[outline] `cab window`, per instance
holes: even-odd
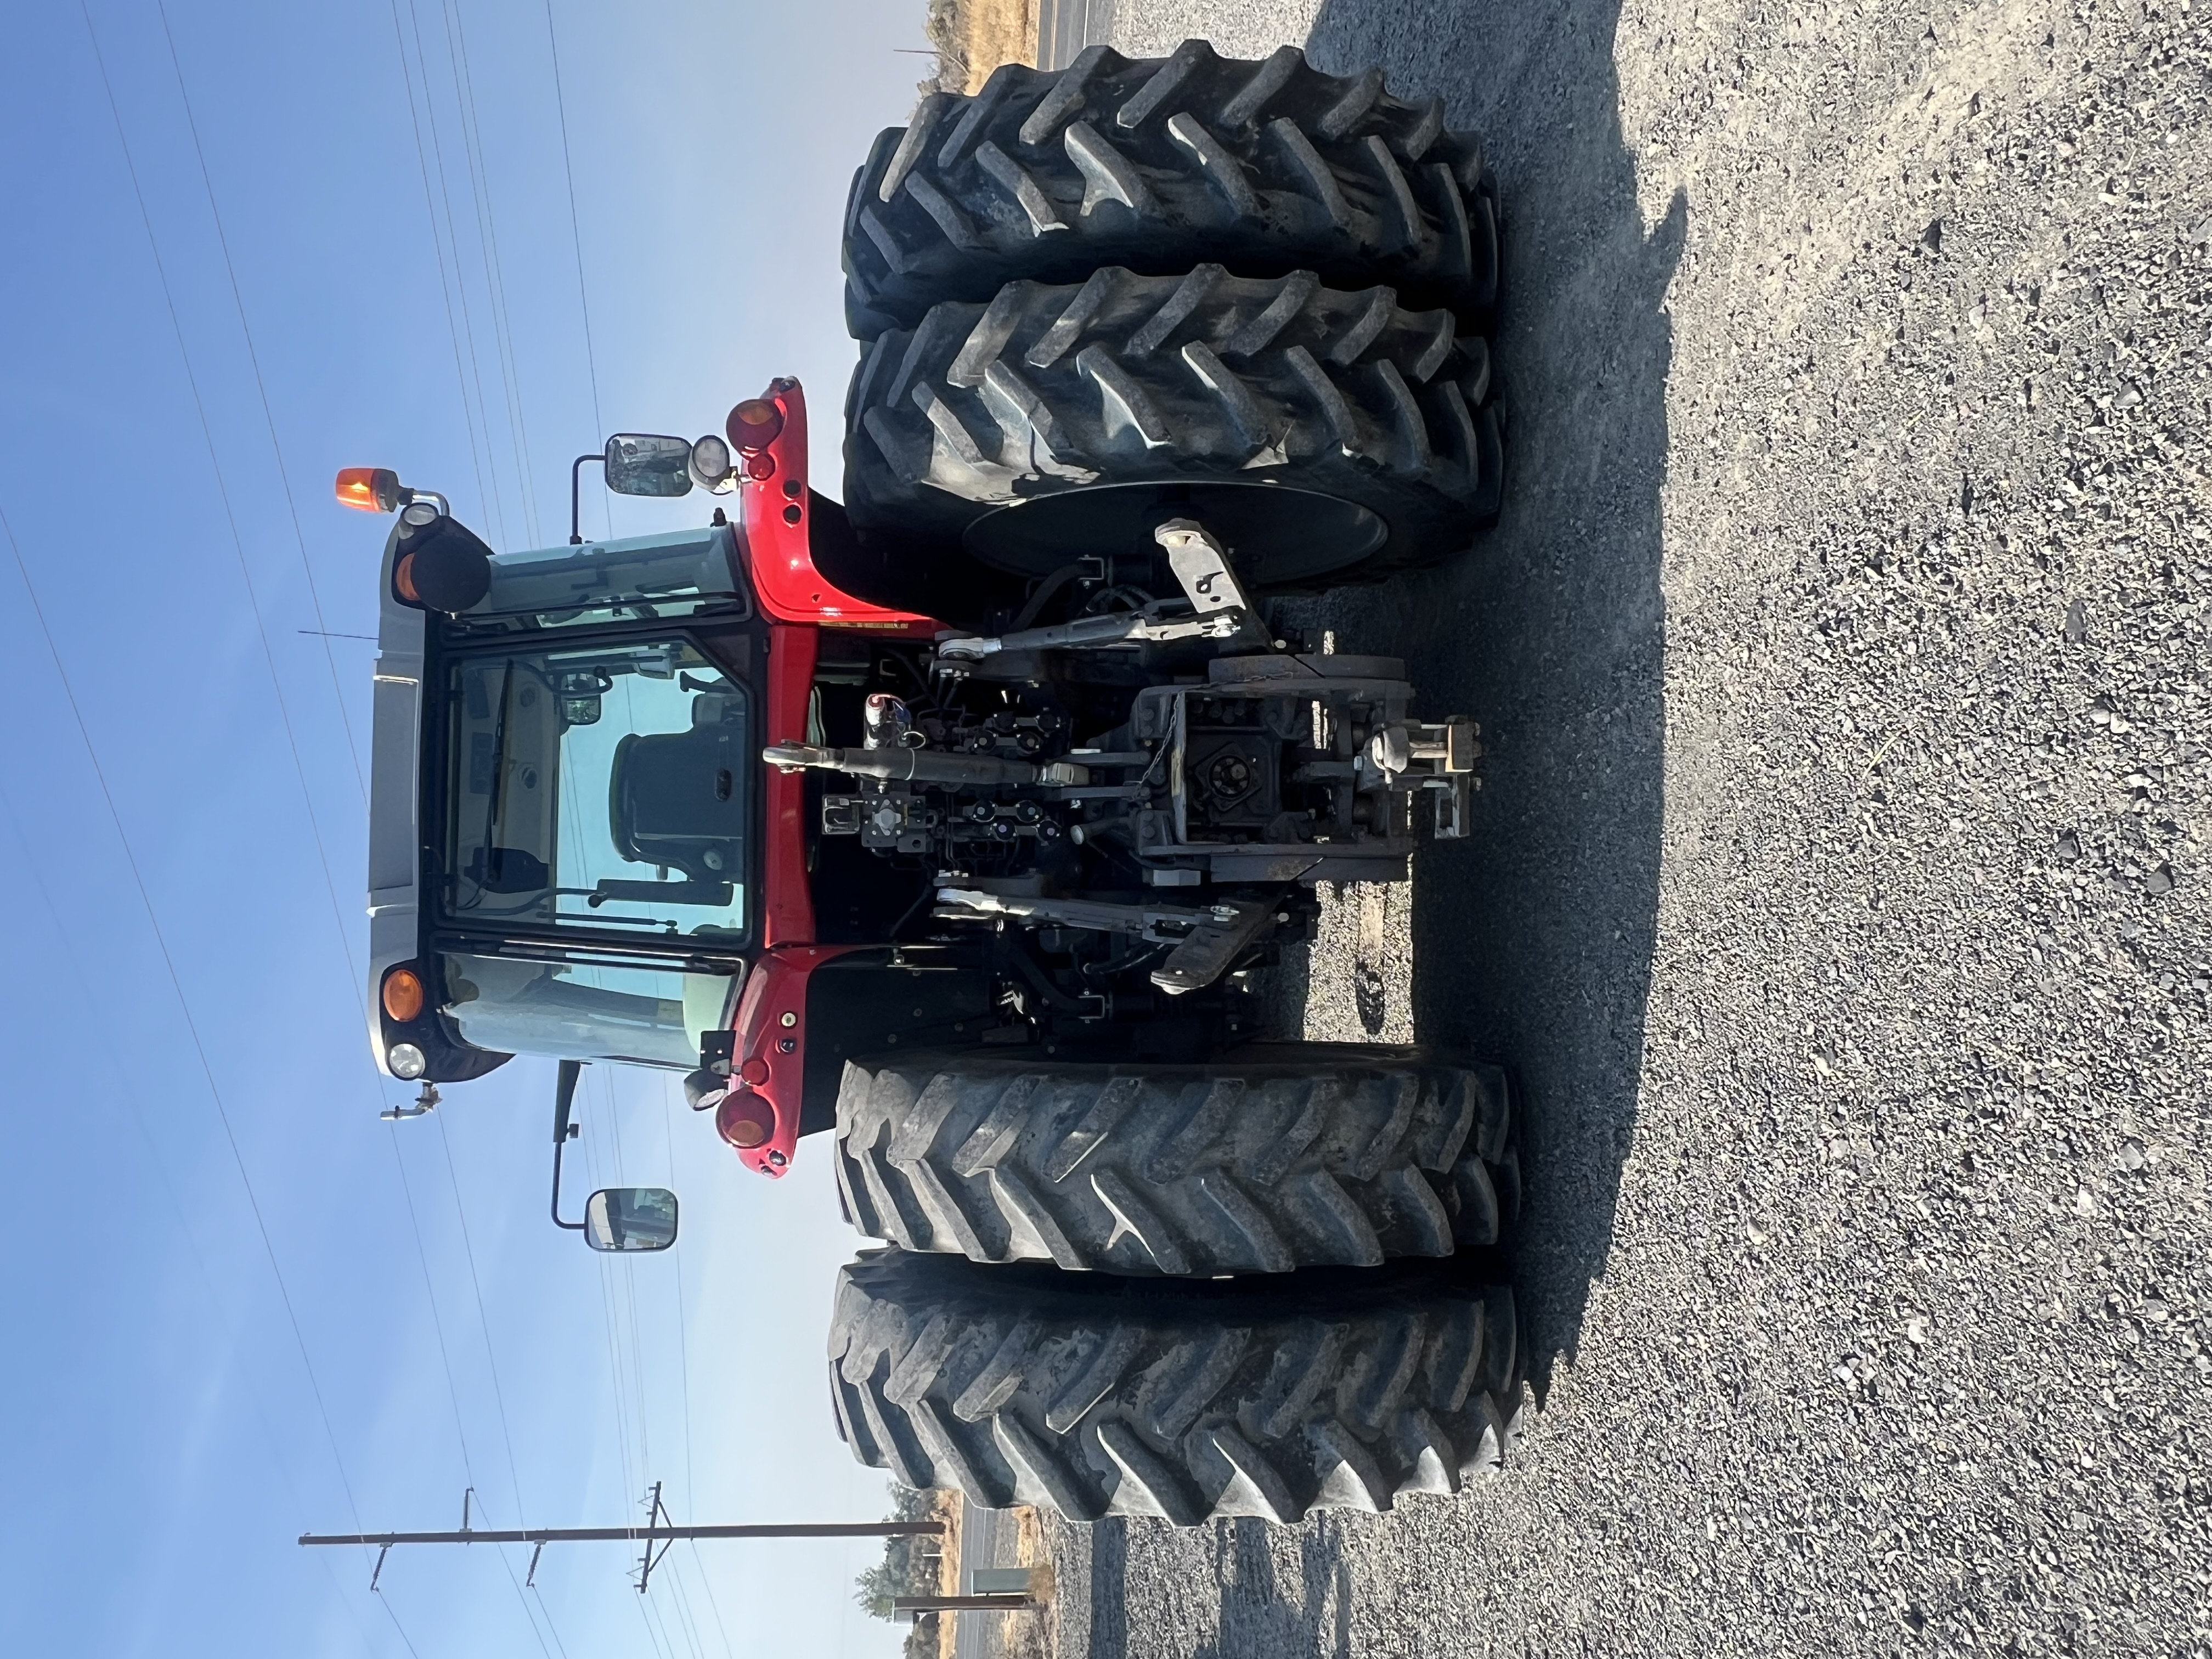
[[[709,611],[743,611],[746,606],[737,574],[734,531],[726,525],[704,529],[492,555],[489,585],[484,597],[457,618],[459,626],[471,632],[576,629],[636,619],[669,621]]]
[[[617,1060],[688,1070],[699,1065],[702,1043],[709,1034],[729,1028],[738,977],[578,960],[545,961],[471,954],[445,957],[446,1012],[454,1019],[465,1041],[479,1048],[586,1060]]]
[[[750,809],[748,758],[756,748],[747,694],[687,640],[678,639],[464,655],[449,667],[447,794],[441,909],[465,928],[550,930],[628,937],[696,937],[713,949],[732,949],[750,925],[746,871]]]

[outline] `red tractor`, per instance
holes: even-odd
[[[398,514],[383,559],[371,833],[372,1041],[380,1065],[425,1095],[526,1054],[559,1060],[553,1217],[599,1249],[663,1249],[675,1238],[675,1198],[654,1188],[600,1192],[564,1221],[557,1173],[579,1066],[598,1061],[667,1068],[750,1168],[776,1178],[825,1130],[848,1218],[878,1241],[841,1282],[830,1377],[841,1431],[863,1460],[986,1505],[1045,1502],[1067,1515],[1269,1516],[1445,1491],[1497,1461],[1520,1394],[1514,1310],[1493,1260],[1518,1195],[1511,1088],[1498,1067],[1424,1050],[1263,1042],[1255,976],[1314,916],[1316,883],[1404,880],[1418,834],[1461,835],[1479,747],[1471,721],[1422,720],[1397,659],[1310,651],[1270,604],[1451,557],[1498,509],[1502,470],[1485,333],[1499,271],[1495,190],[1476,143],[1366,75],[1325,76],[1290,47],[1256,64],[1189,42],[1164,60],[1091,49],[1062,75],[1007,65],[973,98],[934,94],[859,170],[846,217],[848,314],[863,353],[848,400],[843,505],[814,490],[801,387],[780,379],[700,441],[618,434],[592,461],[617,493],[732,497],[695,530],[501,553],[385,471],[341,474],[340,499]]]

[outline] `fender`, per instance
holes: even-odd
[[[763,395],[783,416],[781,428],[765,448],[739,455],[739,539],[762,609],[771,619],[787,623],[809,623],[924,638],[933,636],[940,624],[916,613],[884,608],[847,593],[826,579],[816,566],[811,550],[807,428],[804,391],[798,380],[786,377],[775,380]]]
[[[817,944],[807,864],[805,775],[763,767],[763,950],[750,967],[734,1019],[733,1087],[716,1110],[717,1128],[747,1167],[773,1178],[782,1176],[795,1153],[803,1109],[808,978],[819,965],[864,945]],[[782,415],[781,428],[765,447],[739,455],[738,542],[762,611],[769,618],[766,743],[804,744],[822,628],[930,639],[942,625],[927,616],[873,605],[838,588],[818,571],[811,554],[806,413],[804,390],[795,379],[778,378],[763,396]],[[775,1115],[769,1138],[756,1147],[738,1146],[732,1132],[738,1122],[757,1122],[763,1103]]]
[[[736,1150],[745,1166],[774,1179],[781,1177],[795,1154],[804,1104],[808,980],[821,964],[865,945],[793,944],[766,950],[753,964],[735,1017],[734,1080],[744,1086],[732,1088],[716,1110],[716,1129]],[[732,1130],[739,1121],[758,1122],[763,1103],[775,1115],[769,1138],[758,1146],[738,1146]]]

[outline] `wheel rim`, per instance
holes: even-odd
[[[1216,482],[1181,483],[1127,483],[1066,490],[994,510],[973,522],[963,533],[966,546],[978,559],[1001,569],[1031,577],[1047,576],[1076,558],[1094,556],[1128,558],[1156,556],[1155,527],[1171,518],[1196,518],[1231,551],[1240,575],[1261,588],[1310,580],[1358,564],[1382,547],[1390,533],[1385,520],[1364,507],[1334,495],[1276,484]]]

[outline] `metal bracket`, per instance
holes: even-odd
[[[1211,919],[1200,924],[1149,975],[1152,983],[1168,994],[1177,995],[1207,986],[1225,974],[1240,954],[1274,924],[1274,903],[1245,901],[1215,907]]]
[[[1465,837],[1470,780],[1465,776],[1429,781],[1424,787],[1424,793],[1431,794],[1433,805],[1432,833],[1437,841],[1462,839]]]
[[[636,1589],[641,1595],[645,1593],[653,1571],[664,1559],[675,1540],[672,1536],[662,1539],[657,1554],[654,1548],[659,1524],[665,1520],[672,1529],[673,1522],[667,1516],[662,1500],[662,1483],[656,1481],[647,1503],[648,1518]]]
[[[441,1098],[434,1083],[425,1081],[414,1103],[391,1106],[380,1113],[380,1120],[388,1121],[405,1121],[426,1115],[434,1110]]]
[[[1229,566],[1227,550],[1197,520],[1177,519],[1161,523],[1154,531],[1154,538],[1168,555],[1170,567],[1194,611],[1201,616],[1232,611],[1249,615],[1253,607]]]
[[[702,1068],[723,1077],[730,1075],[733,1067],[736,1038],[736,1032],[732,1028],[702,1032],[700,1048]]]

